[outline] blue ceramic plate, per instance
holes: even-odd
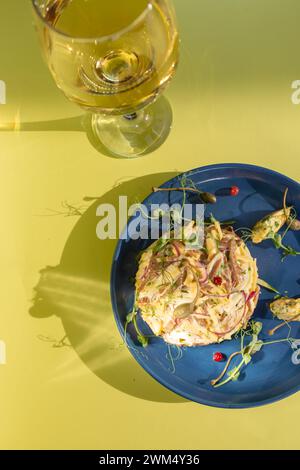
[[[199,403],[217,407],[242,408],[264,405],[286,397],[300,390],[300,365],[294,365],[291,360],[292,350],[288,343],[282,343],[266,346],[253,356],[253,361],[244,369],[238,380],[215,389],[211,386],[210,380],[218,376],[225,364],[212,361],[213,352],[220,351],[228,356],[239,348],[239,341],[235,339],[217,345],[189,348],[182,348],[182,357],[176,360],[177,348],[168,346],[161,338],[152,337],[148,347],[144,348],[137,343],[134,331],[130,326],[127,331],[127,344],[132,355],[147,372],[163,385],[179,395]],[[289,200],[300,215],[300,185],[291,179],[271,170],[256,166],[240,164],[225,164],[202,167],[186,173],[202,190],[215,193],[218,197],[216,205],[206,205],[207,216],[212,212],[218,220],[236,220],[235,227],[252,227],[256,221],[268,213],[281,208],[284,189],[289,188]],[[123,338],[126,316],[132,309],[134,298],[134,287],[132,281],[137,270],[136,255],[152,242],[126,239],[119,241],[114,256],[112,268],[111,285],[112,304],[117,324]],[[282,263],[280,254],[269,240],[257,246],[248,243],[251,253],[257,260],[260,277],[274,286],[283,294],[293,297],[300,295],[300,256],[290,256]],[[268,307],[268,302],[275,296],[263,288],[258,306],[253,317],[264,323],[261,339],[271,339],[266,332],[279,322],[274,321]],[[168,202],[182,202],[182,192],[160,192],[151,194],[143,203],[147,205]],[[300,251],[300,239],[299,232],[289,232],[285,239],[285,243]],[[293,338],[300,338],[300,324],[292,323],[292,334]],[[228,195],[228,188],[234,185],[240,188],[239,196],[233,197]],[[147,335],[152,333],[140,317],[138,323],[142,331]],[[272,339],[279,339],[287,336],[287,330],[284,326]],[[177,187],[179,176],[162,185]],[[195,202],[194,196],[189,193],[187,202]]]

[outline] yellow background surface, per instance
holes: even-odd
[[[297,425],[300,414],[300,394],[259,409],[239,410],[215,409],[188,402],[161,387],[139,367],[122,344],[113,320],[109,297],[109,273],[114,243],[96,240],[93,203],[82,202],[85,196],[101,197],[101,201],[115,201],[121,193],[141,199],[149,192],[152,185],[161,183],[176,172],[218,162],[242,162],[262,165],[284,173],[296,180],[300,179],[299,140],[300,107],[291,103],[291,82],[300,78],[299,33],[300,4],[298,0],[175,0],[182,42],[181,61],[177,76],[166,94],[172,105],[174,116],[173,130],[165,144],[149,156],[129,161],[109,158],[98,153],[80,125],[81,110],[66,100],[56,87],[42,61],[33,26],[29,1],[2,0],[0,16],[0,78],[7,82],[7,104],[0,106],[1,212],[0,236],[1,244],[0,338],[7,344],[7,364],[0,366],[0,448],[78,448],[192,449],[237,448],[253,449],[300,448]],[[60,318],[75,348],[56,348],[40,336],[59,340],[65,334]],[[76,215],[66,216],[64,201],[77,207],[92,205],[83,217]],[[6,123],[14,120],[19,130],[2,130]]]

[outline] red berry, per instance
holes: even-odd
[[[237,196],[239,194],[239,190],[240,191],[238,186],[233,186],[230,188],[230,192],[231,196]]]
[[[213,279],[213,283],[218,286],[221,286],[222,284],[222,278],[219,276],[215,276]]]
[[[214,352],[213,359],[215,362],[219,362],[223,361],[224,357],[224,355],[220,352],[216,352],[215,354]]]

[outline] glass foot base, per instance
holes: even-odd
[[[98,114],[93,114],[91,120],[91,128],[93,136],[93,145],[100,150],[104,147],[111,156],[127,158],[134,158],[152,152],[164,142],[169,134],[172,123],[172,110],[170,105],[166,98],[162,97],[153,104],[135,113],[124,116],[110,116]]]

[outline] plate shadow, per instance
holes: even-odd
[[[115,206],[118,218],[118,202],[120,196],[127,195],[129,204],[143,200],[152,188],[177,175],[173,172],[148,175],[123,182],[99,198],[93,197],[86,198],[94,202],[79,219],[65,244],[59,265],[55,267],[46,267],[40,271],[40,279],[35,288],[35,297],[29,314],[40,319],[54,315],[61,319],[66,334],[72,346],[86,366],[102,380],[116,389],[134,397],[156,402],[182,403],[187,401],[161,386],[138,365],[128,352],[117,329],[111,309],[110,298],[110,274],[112,259],[117,240],[99,240],[96,235],[96,226],[100,219],[96,215],[96,209],[101,204],[111,204]],[[62,372],[76,374],[76,362],[62,366]]]

